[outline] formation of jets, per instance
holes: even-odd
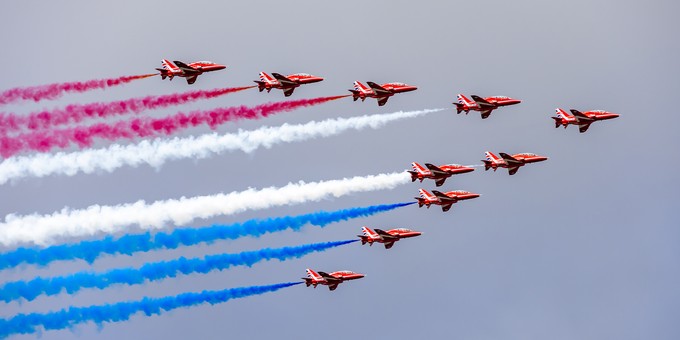
[[[259,80],[254,80],[260,92],[276,89],[282,90],[285,97],[291,96],[296,88],[306,84],[321,82],[324,78],[305,73],[296,73],[285,76],[278,73],[259,72]],[[364,102],[366,98],[375,98],[379,106],[384,106],[390,97],[398,93],[408,92],[417,90],[416,86],[398,82],[379,84],[369,81],[365,84],[355,80],[353,89],[348,90],[351,94],[354,101],[360,99]],[[482,119],[487,119],[493,111],[501,107],[519,104],[522,100],[504,96],[492,96],[483,98],[472,94],[469,98],[463,94],[457,94],[457,102],[453,103],[458,114],[463,112],[467,115],[471,111],[479,111]],[[199,61],[186,64],[180,61],[172,61],[161,59],[162,68],[156,68],[160,73],[162,79],[178,77],[186,78],[188,84],[194,84],[198,76],[206,72],[221,70],[227,66],[208,61]],[[557,107],[556,112],[558,116],[552,118],[555,122],[555,127],[573,125],[577,125],[581,133],[586,132],[594,121],[612,119],[620,116],[617,114],[602,110],[594,110],[583,112],[573,109],[569,113]],[[438,171],[427,168],[430,174],[416,175],[415,179],[432,178],[427,176],[442,176],[432,174]]]
[[[257,85],[259,92],[281,89],[285,97],[291,96],[295,89],[305,84],[321,82],[324,78],[305,73],[296,73],[285,76],[278,73],[259,72],[259,80],[254,81]],[[355,80],[353,88],[349,90],[354,101],[375,98],[379,106],[385,105],[390,97],[398,93],[415,91],[418,87],[399,82],[379,84],[369,81],[365,84]],[[420,164],[413,161],[412,170],[408,170],[412,182],[418,180],[422,183],[426,179],[432,179],[437,187],[443,186],[449,177],[474,171],[474,166],[451,164],[436,165],[429,163]],[[463,94],[457,94],[457,102],[453,103],[458,114],[473,111],[480,112],[482,119],[487,119],[493,111],[501,107],[519,104],[521,100],[505,96],[492,96],[483,98],[476,95],[468,97]],[[227,66],[205,61],[200,61],[187,64],[180,61],[171,61],[162,59],[162,68],[157,68],[162,79],[178,77],[186,78],[188,84],[194,84],[198,76],[206,72],[225,69]],[[569,113],[557,107],[555,117],[551,117],[555,123],[555,127],[577,125],[580,133],[585,133],[593,122],[617,118],[618,114],[602,110],[594,110],[583,112],[573,109]],[[508,169],[509,176],[516,174],[519,168],[527,164],[545,161],[549,158],[531,153],[508,154],[501,152],[495,154],[486,150],[483,165],[485,170],[503,168]],[[449,211],[454,204],[460,201],[478,198],[480,194],[462,190],[443,192],[432,190],[419,189],[419,196],[415,198],[419,207],[437,205],[445,212]],[[383,244],[386,249],[391,249],[395,243],[402,239],[420,236],[421,232],[405,228],[396,228],[385,231],[377,228],[373,229],[363,226],[361,235],[357,235],[363,245],[378,243]],[[366,275],[346,270],[328,273],[306,269],[307,277],[302,278],[308,287],[322,285],[328,286],[329,290],[333,291],[343,282],[362,278]]]

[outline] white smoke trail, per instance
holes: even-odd
[[[132,203],[110,206],[95,205],[79,210],[72,210],[67,207],[60,211],[45,215],[32,214],[23,216],[10,214],[5,217],[4,223],[0,223],[0,245],[11,246],[21,243],[48,244],[55,240],[71,237],[90,236],[102,233],[112,233],[125,230],[130,227],[136,225],[143,229],[154,229],[166,227],[170,224],[179,225],[185,224],[197,219],[204,219],[222,215],[230,215],[249,210],[265,209],[270,207],[295,204],[319,200],[330,197],[339,197],[355,193],[389,189],[410,182],[410,175],[405,172],[392,173],[306,183],[302,181],[281,187],[270,187],[258,190],[250,188],[245,191],[159,201],[148,204],[142,200]]]
[[[416,111],[369,115],[349,118],[338,118],[296,125],[285,124],[277,127],[264,127],[250,131],[242,131],[232,134],[219,135],[215,133],[195,137],[147,140],[131,145],[113,145],[100,149],[92,149],[69,153],[60,152],[55,154],[39,154],[9,158],[0,164],[0,185],[14,179],[32,176],[42,177],[54,174],[72,176],[81,172],[87,174],[102,170],[110,172],[123,166],[137,166],[144,163],[157,168],[170,160],[189,158],[206,158],[229,151],[239,150],[249,153],[261,147],[269,148],[276,144],[302,141],[319,137],[327,137],[339,134],[348,130],[359,130],[367,128],[377,129],[390,122],[416,117],[445,109],[429,109]]]

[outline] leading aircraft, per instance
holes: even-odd
[[[428,209],[432,204],[441,206],[443,212],[447,212],[453,204],[458,202],[458,201],[476,198],[481,195],[462,190],[452,191],[444,193],[434,190],[430,194],[427,190],[419,189],[420,196],[415,198],[418,202],[419,207],[425,205]]]
[[[515,99],[505,96],[494,96],[483,98],[476,95],[471,95],[472,101],[462,94],[457,94],[458,103],[452,103],[456,106],[458,115],[459,114],[464,111],[467,115],[470,110],[475,111],[480,111],[482,119],[488,118],[492,111],[500,107],[505,106],[514,105],[522,102],[521,100]]]
[[[611,119],[619,117],[619,114],[617,114],[602,110],[595,110],[583,112],[570,108],[571,114],[568,113],[561,108],[557,108],[556,111],[557,117],[550,117],[555,120],[555,127],[558,128],[561,124],[566,129],[569,124],[579,125],[579,132],[583,133],[587,131],[591,124],[595,121]]]
[[[369,228],[364,226],[362,230],[363,235],[357,235],[361,240],[362,245],[368,243],[370,247],[375,242],[379,243],[383,243],[385,248],[390,249],[395,243],[401,239],[419,236],[423,233],[404,228],[398,228],[385,231],[378,229],[373,230]]]
[[[188,84],[194,84],[198,76],[206,72],[221,70],[226,68],[226,66],[207,61],[199,61],[188,64],[186,64],[180,61],[175,61],[171,62],[165,59],[162,59],[162,68],[156,68],[160,73],[162,79],[168,77],[171,81],[175,76],[186,78]]]
[[[485,151],[486,160],[482,160],[485,167],[485,172],[491,168],[495,171],[500,167],[508,169],[510,175],[514,175],[518,170],[522,166],[529,163],[544,161],[548,159],[548,157],[538,155],[531,153],[521,153],[512,155],[512,156],[505,153],[499,153],[500,157],[491,152]]]
[[[307,268],[306,270],[307,274],[307,278],[302,278],[308,288],[311,284],[315,289],[319,284],[326,285],[332,291],[336,289],[339,284],[345,281],[359,279],[364,277],[365,275],[346,270],[333,272],[329,274],[324,272],[320,271],[318,273],[311,269]]]
[[[429,163],[425,163],[425,167],[414,161],[412,164],[413,171],[408,171],[411,175],[412,182],[418,179],[422,183],[423,179],[428,178],[434,180],[437,187],[443,185],[447,178],[448,178],[455,174],[460,174],[474,171],[474,168],[456,164],[448,164],[437,166]]]
[[[379,85],[373,82],[367,81],[368,86],[358,81],[354,81],[354,90],[349,90],[352,94],[354,102],[355,101],[360,98],[363,102],[368,97],[377,99],[379,106],[383,106],[391,96],[397,93],[407,92],[417,90],[417,86],[413,86],[403,83],[395,82]]]
[[[266,90],[270,92],[272,88],[282,89],[285,97],[292,95],[296,87],[298,87],[303,84],[316,83],[324,80],[323,78],[304,73],[298,73],[285,76],[278,73],[273,73],[270,75],[264,72],[260,72],[260,81],[254,81],[258,86],[260,92]]]

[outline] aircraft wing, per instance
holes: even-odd
[[[381,97],[379,98],[378,99],[378,105],[381,106],[385,105],[388,100],[389,97]]]
[[[429,163],[425,163],[425,166],[435,175],[439,175],[444,176],[449,174],[440,168],[434,165]]]
[[[318,274],[326,280],[327,282],[331,283],[335,283],[336,285],[341,282],[342,282],[342,280],[333,276],[330,275],[324,272],[319,271]]]
[[[291,86],[296,85],[296,83],[288,78],[280,74],[276,73],[272,73],[272,76],[279,81],[282,86]]]
[[[509,175],[513,175],[518,171],[519,167],[520,166],[515,166],[517,167],[512,167],[508,168],[509,174]]]
[[[197,79],[198,75],[194,75],[186,78],[187,82],[189,85],[194,84]]]
[[[495,105],[490,103],[484,99],[476,95],[471,95],[471,97],[480,107],[481,108],[493,108],[497,107]]]
[[[388,95],[392,93],[390,91],[375,83],[370,81],[367,82],[367,83],[373,90],[377,95]]]
[[[391,246],[393,246],[395,242],[388,242],[390,243],[386,243],[384,244],[385,248],[385,249],[389,249],[393,247]]]
[[[448,204],[446,205],[442,205],[442,211],[445,212],[449,211],[452,206],[452,204]]]
[[[180,61],[173,61],[174,64],[187,75],[195,74],[199,74],[202,73],[198,70]]]
[[[284,88],[283,91],[285,97],[288,97],[293,94],[295,88],[293,87],[287,87],[289,88]]]
[[[334,284],[328,286],[330,291],[334,291],[338,286],[338,283]]]
[[[481,111],[481,118],[484,119],[488,118],[493,110],[494,109],[485,109]]]
[[[586,124],[579,125],[579,132],[582,133],[586,132],[588,129],[591,123],[590,122]]]
[[[587,116],[579,111],[574,109],[570,109],[570,110],[578,122],[579,121],[592,121],[593,119]]]
[[[396,237],[380,229],[374,229],[375,232],[379,235],[385,240],[396,239],[398,239],[398,237]]]
[[[518,165],[523,164],[522,162],[511,156],[505,153],[501,152],[499,154],[509,165],[516,164]]]
[[[457,199],[455,198],[450,197],[436,190],[432,190],[432,194],[433,194],[443,203],[449,203],[449,204],[457,202]]]
[[[447,178],[445,177],[441,178],[440,178],[436,180],[435,181],[435,185],[438,187],[444,184]]]

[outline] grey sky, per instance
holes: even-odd
[[[327,271],[350,269],[367,274],[365,279],[341,285],[336,292],[299,286],[262,296],[180,310],[153,317],[136,316],[127,322],[44,332],[43,339],[82,338],[310,338],[343,339],[349,334],[362,338],[549,339],[678,339],[679,335],[680,290],[677,167],[680,142],[673,103],[680,88],[677,3],[672,1],[443,1],[417,4],[404,1],[285,2],[71,1],[63,3],[26,1],[6,3],[0,17],[3,74],[0,88],[145,73],[158,66],[161,58],[191,61],[207,59],[230,66],[224,71],[203,75],[191,88],[181,79],[170,82],[152,78],[104,91],[65,96],[58,101],[10,105],[0,109],[20,113],[61,105],[227,86],[250,85],[259,71],[306,72],[325,77],[326,81],[297,89],[294,98],[344,94],[354,80],[401,81],[419,86],[418,91],[393,97],[380,109],[373,100],[354,103],[348,99],[259,120],[224,125],[219,131],[402,110],[448,107],[452,110],[394,124],[377,131],[352,132],[336,137],[280,146],[248,155],[237,152],[205,160],[170,162],[159,171],[146,167],[124,168],[111,174],[25,179],[0,187],[0,217],[10,213],[48,213],[62,208],[172,198],[285,184],[289,181],[331,179],[407,169],[411,162],[478,164],[484,151],[533,152],[550,156],[549,161],[523,168],[516,175],[479,171],[449,179],[443,189],[465,189],[484,194],[478,199],[458,204],[448,213],[411,206],[393,212],[331,226],[175,250],[103,259],[91,267],[81,263],[57,263],[46,268],[29,267],[0,272],[0,281],[136,265],[161,259],[353,238],[364,224],[378,228],[409,227],[425,232],[421,237],[398,243],[390,250],[353,244],[285,263],[274,262],[205,275],[195,275],[139,286],[85,291],[0,306],[0,316],[168,295],[186,292],[298,280],[307,266]],[[411,200],[421,186],[417,183],[392,190],[198,221],[192,225],[235,222],[255,218]],[[451,103],[457,94],[506,95],[523,99],[521,105],[496,111],[484,122],[476,113],[456,115]],[[555,128],[550,117],[556,108],[603,109],[622,114],[617,120],[595,123],[586,134]],[[261,93],[253,90],[180,107],[186,110],[283,100],[281,92]],[[147,114],[171,114],[179,109],[173,108]],[[198,134],[208,129],[194,129],[186,134]]]

